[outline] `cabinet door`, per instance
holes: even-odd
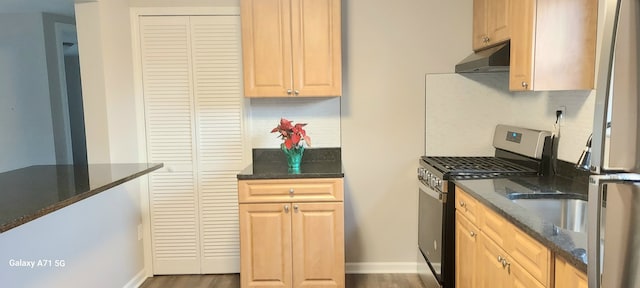
[[[511,261],[507,269],[509,274],[508,281],[508,287],[517,288],[543,288],[547,287],[536,280],[532,275],[515,261]],[[562,288],[566,288],[569,286],[556,286],[555,287]]]
[[[333,203],[293,203],[292,223],[293,277],[293,287],[314,287],[319,288],[328,287],[344,287],[344,220],[343,203],[337,202]]]
[[[522,91],[533,90],[534,86],[533,71],[533,62],[534,58],[533,47],[533,42],[535,38],[534,22],[535,18],[536,0],[518,0],[512,2],[511,7],[512,7],[511,14],[512,19],[511,24],[510,64],[509,81],[509,89],[513,91]]]
[[[485,40],[488,35],[486,15],[486,9],[487,1],[491,0],[473,0],[473,35],[472,44],[473,50],[480,50],[485,47],[487,43]]]
[[[551,280],[551,253],[549,249],[541,243],[537,241],[516,227],[512,227],[512,238],[511,247],[507,249],[515,261],[535,279],[546,286],[550,284]]]
[[[499,260],[505,258],[507,255],[498,245],[482,233],[478,235],[477,247],[478,247],[477,253],[476,276],[476,284],[468,287],[487,288],[498,288],[502,287],[507,288],[513,288],[508,283],[508,274],[505,268]]]
[[[473,5],[473,37],[472,41],[473,49],[477,51],[506,41],[510,39],[510,11],[511,0],[474,0]]]
[[[241,0],[242,42],[244,77],[244,92],[246,97],[287,96],[287,90],[292,89],[291,41],[290,0]]]
[[[476,267],[477,235],[479,231],[476,226],[471,223],[463,214],[456,210],[456,285],[459,287],[474,287],[476,280],[476,276],[475,271]]]
[[[241,269],[241,287],[291,287],[291,203],[281,204],[240,204],[239,211],[240,223]]]
[[[510,10],[511,0],[487,0],[486,11],[487,31],[489,39],[488,41],[489,47],[506,41],[510,39]]]
[[[292,43],[294,92],[295,96],[341,96],[341,80],[341,0],[292,0]]]
[[[588,286],[587,276],[582,272],[577,269],[566,262],[564,259],[557,257],[555,263],[555,287],[570,288],[587,288]]]

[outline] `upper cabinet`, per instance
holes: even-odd
[[[511,19],[509,24],[511,31],[510,70],[509,89],[515,91],[538,90],[542,91],[557,90],[589,90],[594,88],[595,72],[597,13],[597,0],[569,0],[563,1],[541,0],[520,0],[511,2]]]
[[[342,91],[341,58],[341,0],[240,0],[241,9],[244,81],[245,97],[301,97],[340,96]]]
[[[473,9],[473,50],[477,51],[489,47],[497,45],[510,39],[510,29],[509,25],[511,0],[474,0]]]

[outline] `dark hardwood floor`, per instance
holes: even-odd
[[[225,274],[223,275],[189,275],[155,276],[146,280],[139,288],[235,288],[239,288],[239,274]],[[420,280],[417,274],[347,274],[345,278],[345,284],[346,288],[423,288],[425,287]]]

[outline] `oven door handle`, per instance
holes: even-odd
[[[430,188],[420,181],[419,182],[419,187],[421,192],[426,194],[429,196],[438,200],[442,203],[446,203],[447,198],[447,194],[437,189]]]

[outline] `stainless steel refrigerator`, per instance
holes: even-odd
[[[590,163],[587,167],[597,175],[590,176],[589,195],[588,262],[589,288],[627,288],[640,287],[640,131],[639,60],[638,53],[640,37],[640,0],[602,0],[604,5],[604,26],[597,80],[595,113]]]

